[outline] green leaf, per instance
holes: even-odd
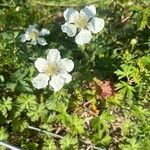
[[[27,114],[29,118],[30,116],[32,122],[33,121],[38,121],[41,117],[41,119],[45,119],[46,115],[47,115],[48,111],[46,108],[45,104],[43,103],[41,103],[41,104],[30,107],[30,109],[29,109]]]
[[[144,121],[147,119],[148,120],[149,120],[148,117],[149,115],[150,117],[150,113],[148,109],[144,108],[141,106],[132,106],[133,114],[135,116]]]
[[[12,108],[12,98],[8,97],[6,100],[6,98],[2,98],[2,100],[0,100],[0,110],[5,117],[9,116],[8,115],[8,110],[9,112]]]
[[[107,145],[111,142],[111,138],[109,134],[107,134],[102,138],[101,142],[103,145]]]
[[[122,125],[121,129],[123,137],[124,136],[128,136],[130,133],[130,131],[134,125],[133,122],[132,122],[129,120],[125,120]]]
[[[7,89],[11,89],[13,92],[15,89],[17,84],[16,83],[8,82],[7,81],[6,87]]]
[[[148,21],[150,12],[150,7],[147,8],[143,10],[142,19],[140,25],[140,30],[142,30],[148,25]]]
[[[17,118],[12,122],[12,127],[15,132],[19,132],[17,131],[22,132],[28,127],[29,123],[28,125],[27,121],[21,120]]]
[[[121,69],[123,70],[118,70],[114,72],[118,77],[118,79],[123,79],[121,78],[127,77],[128,79],[129,75],[131,75],[133,73],[134,67],[130,65],[123,64],[122,66],[121,64]]]
[[[38,148],[38,144],[34,142],[27,140],[21,144],[21,147],[25,150],[37,150]]]
[[[91,120],[92,130],[97,131],[102,129],[103,127],[105,131],[106,129],[108,131],[110,127],[110,123],[113,122],[114,118],[114,116],[110,115],[110,113],[106,111],[104,111],[100,116],[96,117]]]
[[[69,149],[74,150],[78,150],[78,143],[77,139],[69,135],[67,135],[60,141],[61,147],[61,149],[64,150],[71,150]]]
[[[120,150],[140,150],[140,143],[137,142],[136,139],[132,138],[134,139],[129,139],[129,142],[125,144],[121,144],[118,146],[122,149]]]
[[[29,110],[28,109],[35,106],[36,104],[37,106],[36,97],[33,95],[31,95],[21,94],[17,99],[18,106],[21,112],[22,111],[25,109]]]
[[[33,92],[33,90],[30,86],[28,82],[23,80],[21,80],[17,83],[19,83],[17,87],[18,90],[21,91],[29,92]]]
[[[121,81],[121,82],[116,84],[117,90],[119,90],[119,93],[123,95],[123,96],[127,96],[130,100],[133,96],[133,92],[135,92],[136,91],[134,87],[125,82]]]
[[[68,116],[68,122],[69,120],[68,126],[69,126],[71,131],[70,132],[74,135],[78,134],[82,134],[84,131],[84,120],[80,118],[76,115],[72,115],[74,116]]]
[[[5,128],[4,127],[0,127],[0,140],[2,140],[6,141],[8,139],[8,135]]]
[[[57,150],[55,143],[52,139],[48,138],[45,138],[44,141],[43,145],[42,150]]]
[[[3,75],[0,75],[0,82],[4,82],[5,80]]]

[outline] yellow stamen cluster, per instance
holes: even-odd
[[[80,16],[78,20],[75,22],[75,26],[80,29],[85,27],[87,24],[87,19],[83,17]]]
[[[30,35],[31,39],[36,39],[38,35],[38,33],[34,31],[30,33]]]
[[[58,72],[58,68],[56,64],[49,64],[47,68],[45,69],[45,73],[49,76],[53,76],[57,74]]]

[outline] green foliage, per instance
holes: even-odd
[[[1,0],[0,5],[0,107],[0,140],[14,145],[26,150],[55,150],[59,149],[65,150],[94,149],[98,148],[124,150],[150,150],[150,110],[150,34],[150,1],[146,0],[107,0],[103,1],[87,0],[24,0],[20,1],[16,0]],[[38,72],[34,65],[36,58],[43,58],[47,55],[48,49],[56,48],[60,50],[62,58],[72,59],[75,65],[74,69],[71,73],[73,79],[70,83],[65,85],[59,92],[53,92],[53,89],[49,87],[39,90],[34,88],[31,81],[37,74]],[[87,44],[83,46],[79,46],[75,43],[74,38],[69,37],[61,31],[61,26],[65,21],[63,15],[64,10],[71,7],[79,10],[90,4],[95,5],[97,12],[96,16],[105,19],[105,26],[103,31],[96,34],[92,34],[92,40]],[[20,35],[25,32],[28,26],[37,23],[38,29],[47,28],[51,34],[45,37],[48,44],[46,46],[36,45],[35,46],[20,42]],[[28,126],[36,127],[35,131]],[[5,148],[0,145],[0,150]]]
[[[109,134],[109,130],[111,126],[110,125],[111,121],[112,123],[114,119],[108,112],[103,112],[101,115],[101,116],[94,118],[91,123],[92,127],[92,131],[93,131],[92,137],[94,141],[97,141],[97,144],[103,145],[107,145],[111,142],[111,138]]]
[[[37,121],[41,118],[42,119],[46,118],[44,117],[47,116],[48,111],[47,110],[45,104],[42,103],[37,106],[35,104],[35,106],[30,108],[27,114],[27,117],[28,115],[31,119],[31,121],[34,121],[32,122]]]
[[[123,150],[135,150],[140,149],[140,144],[136,142],[138,141],[135,141],[135,139],[130,139],[128,143],[124,145],[122,145],[119,147]]]
[[[78,150],[78,143],[77,139],[70,136],[71,135],[67,135],[61,140],[60,144],[61,142],[61,149],[64,150],[70,150],[70,149],[74,150]]]
[[[44,141],[42,149],[44,150],[51,149],[56,150],[56,148],[55,144],[53,140],[48,138],[45,138]]]
[[[8,139],[8,135],[5,129],[3,128],[5,127],[1,127],[0,130],[0,140],[7,140]]]
[[[127,96],[130,100],[133,96],[133,92],[135,92],[135,91],[134,87],[133,87],[127,83],[122,81],[121,82],[121,83],[116,84],[117,89],[121,91],[119,91],[123,96]]]
[[[4,127],[0,127],[0,141],[5,140],[3,141],[7,140],[9,135],[7,133]],[[0,146],[0,148],[1,150],[5,150],[6,148],[4,146]]]
[[[123,64],[122,66],[121,64],[121,69],[123,70],[119,70],[115,71],[115,73],[118,77],[119,75],[118,79],[121,79],[125,77],[128,78],[130,77],[130,74],[131,76],[134,70],[133,66],[131,66]]]
[[[71,131],[70,131],[73,135],[76,134],[82,134],[84,131],[84,120],[80,118],[76,115],[71,115],[73,116],[68,117],[68,124],[69,126]]]
[[[2,114],[6,117],[8,116],[8,112],[12,109],[12,100],[9,96],[7,99],[3,98],[0,102],[0,110]]]
[[[125,120],[122,126],[122,134],[123,136],[127,136],[130,135],[130,130],[131,130],[133,125],[135,125],[129,120]]]
[[[27,95],[23,94],[21,95],[17,98],[17,100],[18,106],[21,111],[25,110],[26,108],[28,111],[29,108],[33,108],[33,106],[35,106],[37,104],[36,99],[37,98],[33,95]]]

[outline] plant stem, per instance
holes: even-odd
[[[21,150],[21,149],[14,146],[10,144],[8,144],[0,140],[0,145],[12,150]]]
[[[35,127],[31,126],[28,126],[28,129],[34,130],[39,132],[47,134],[49,136],[60,139],[63,139],[64,137],[60,135],[46,131],[46,130]],[[87,141],[81,140],[80,139],[81,142],[87,145],[89,145],[88,147],[92,148],[96,150],[106,150],[104,149],[97,147],[93,144],[92,143],[88,144],[85,142]]]
[[[44,133],[52,137],[62,139],[63,137],[63,136],[52,133],[42,129],[30,126],[27,127],[32,130],[33,130]]]

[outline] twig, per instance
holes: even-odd
[[[13,150],[21,150],[21,149],[14,146],[10,144],[8,144],[2,141],[0,141],[0,145],[10,149]]]
[[[63,136],[49,132],[45,130],[38,128],[30,126],[27,127],[32,130],[33,130],[44,133],[52,137],[62,139],[63,137]]]
[[[131,13],[133,14],[129,14],[131,15],[124,18],[123,17],[123,21],[122,19],[121,22],[116,26],[119,26],[125,24],[133,17],[135,13]]]
[[[42,129],[36,127],[28,126],[29,129],[33,130],[44,133],[52,137],[56,138],[63,139],[64,137],[60,135],[52,133]],[[87,145],[90,145],[88,147],[92,148],[96,150],[106,150],[95,146],[94,144],[90,143],[90,144],[83,140],[79,140],[82,142]]]

